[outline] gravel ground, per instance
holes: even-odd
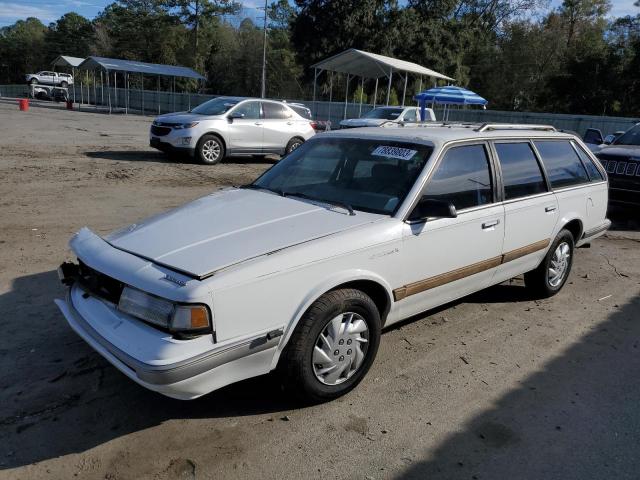
[[[613,231],[576,254],[574,269],[565,290],[552,299],[538,301],[528,298],[518,278],[409,321],[384,332],[377,360],[363,383],[350,395],[324,405],[300,408],[282,393],[273,375],[252,379],[189,402],[171,400],[137,386],[104,361],[70,330],[52,300],[65,294],[54,273],[59,262],[71,258],[66,245],[70,235],[85,224],[102,233],[198,197],[221,187],[249,182],[272,163],[245,159],[228,161],[213,167],[170,161],[146,146],[150,118],[67,111],[51,106],[33,106],[29,112],[18,112],[15,101],[1,100],[0,105],[0,303],[3,332],[0,338],[0,478],[171,479],[175,478],[498,479],[638,479],[640,459],[640,247],[637,218],[622,214]]]

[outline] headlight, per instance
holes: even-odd
[[[145,321],[173,332],[198,333],[205,333],[211,330],[211,321],[209,311],[206,306],[197,304],[180,304],[152,295],[131,287],[125,287],[119,300],[118,309],[123,312],[141,319]]]
[[[189,122],[191,123],[180,124],[174,125],[173,128],[176,129],[189,129],[195,127],[200,122]]]

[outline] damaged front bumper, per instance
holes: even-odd
[[[78,285],[72,285],[65,300],[59,299],[55,301],[71,328],[93,348],[118,369],[140,385],[173,398],[186,400],[195,398],[226,385],[248,377],[267,372],[280,337],[272,332],[233,343],[219,346],[192,356],[187,355],[193,348],[192,342],[202,343],[202,339],[180,341],[139,322],[133,321],[108,303],[89,295]],[[168,356],[171,360],[159,360],[160,356]],[[145,361],[139,359],[146,356],[152,359]]]

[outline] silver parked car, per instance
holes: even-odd
[[[73,84],[73,76],[69,74],[50,71],[41,71],[34,74],[27,74],[25,77],[27,84],[35,85],[40,84],[58,86],[65,88]]]
[[[167,153],[185,153],[195,157],[205,164],[217,164],[226,156],[249,155],[286,154],[292,151],[315,134],[311,121],[301,116],[287,104],[279,101],[249,98],[227,97],[219,97],[208,101],[189,111],[162,115],[155,119],[150,129],[150,145]]]

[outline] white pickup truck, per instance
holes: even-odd
[[[386,106],[384,107],[378,107],[368,112],[360,118],[354,119],[347,119],[340,122],[340,128],[376,127],[383,126],[385,127],[402,125],[406,123],[413,123],[423,121],[436,121],[435,115],[432,109],[427,107],[424,120],[420,117],[420,107],[392,107]]]
[[[28,74],[25,76],[27,84],[35,85],[36,84],[59,86],[64,88],[73,85],[73,76],[69,74],[50,71],[41,71],[34,74]]]

